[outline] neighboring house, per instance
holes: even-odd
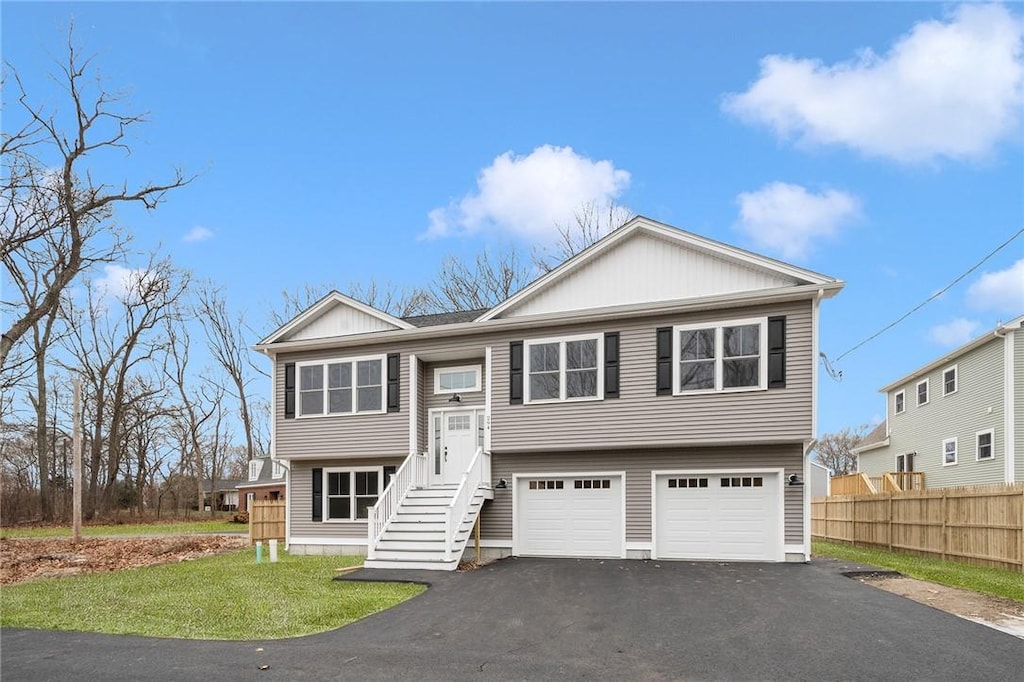
[[[853,450],[858,456],[859,471],[872,477],[891,472],[923,472],[925,488],[1024,482],[1024,400],[1024,333],[1022,316],[987,333],[879,390],[886,395],[886,422],[866,437],[864,443]]]
[[[838,280],[638,217],[490,310],[400,319],[333,292],[256,345],[273,360],[272,455],[288,462],[287,545],[295,553],[366,553],[368,566],[455,568],[477,522],[486,555],[733,560],[806,561],[810,553],[808,448],[815,434],[819,303],[843,288]]]
[[[286,479],[287,469],[283,462],[273,459],[269,457],[256,457],[248,462],[248,479],[237,484],[239,511],[248,511],[252,500],[285,500],[287,481]]]
[[[220,511],[234,511],[238,510],[239,498],[236,487],[240,480],[218,480],[213,495],[211,496],[212,483],[208,480],[204,482],[204,510],[210,510],[211,500],[213,498],[215,506],[213,510]]]

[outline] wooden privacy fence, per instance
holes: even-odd
[[[852,495],[857,494],[898,492],[909,490],[923,490],[925,486],[924,472],[889,472],[876,476],[869,476],[864,473],[857,473],[832,477],[830,483],[830,495]]]
[[[979,565],[1024,570],[1024,484],[921,490],[877,494],[833,496],[814,500],[811,504],[812,536],[819,538],[880,547],[892,550],[966,562]]]
[[[250,506],[249,513],[249,533],[250,543],[254,544],[258,541],[266,541],[272,539],[285,540],[285,509],[286,502],[281,500],[253,500]]]

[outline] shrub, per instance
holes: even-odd
[[[232,522],[242,524],[249,524],[249,515],[248,511],[239,511],[232,516]]]

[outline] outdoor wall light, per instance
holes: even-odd
[[[802,486],[803,482],[801,478],[798,474],[791,474],[788,479],[788,484],[791,486]]]
[[[461,403],[462,399],[460,394],[456,393],[447,401],[450,403]]]
[[[508,481],[504,478],[500,478],[498,483],[495,485],[495,489],[508,489]]]

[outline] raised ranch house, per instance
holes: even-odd
[[[886,396],[886,421],[873,431],[854,452],[858,455],[858,470],[871,478],[894,472],[896,480],[907,482],[900,487],[943,487],[1024,482],[1024,432],[1021,428],[1024,415],[1024,333],[1022,316],[1000,326],[880,389]],[[924,485],[911,484],[912,477]]]
[[[638,217],[495,307],[481,311],[400,319],[333,292],[257,344],[273,361],[272,456],[288,462],[287,545],[296,553],[367,553],[367,566],[455,569],[477,523],[486,555],[784,561],[810,558],[808,448],[815,434],[819,304],[843,288],[838,280]]]

